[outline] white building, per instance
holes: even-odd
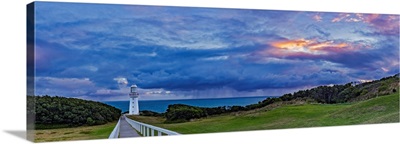
[[[130,96],[129,114],[132,115],[139,115],[139,106],[138,101],[139,93],[137,91],[137,85],[133,84],[131,87],[129,96]]]

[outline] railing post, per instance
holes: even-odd
[[[136,122],[134,128],[137,129],[138,125]]]
[[[147,130],[145,126],[144,127],[144,131],[143,135],[146,136],[147,132],[145,131]]]
[[[146,127],[146,132],[148,137],[150,135],[150,131],[149,127]]]
[[[158,131],[158,136],[162,136],[162,135],[161,131]]]
[[[151,129],[151,136],[154,136],[154,129]]]

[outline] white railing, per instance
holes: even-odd
[[[154,136],[171,135],[180,135],[179,133],[165,129],[158,127],[143,123],[133,120],[128,118],[124,115],[126,121],[135,129],[144,136]]]
[[[121,117],[118,122],[114,128],[112,132],[109,137],[109,139],[118,138],[119,137],[120,125]]]

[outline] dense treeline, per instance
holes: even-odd
[[[162,116],[164,115],[156,112],[155,112],[147,110],[142,110],[144,111],[140,111],[139,114],[143,116]],[[124,112],[128,114],[130,112],[126,111],[128,112]]]
[[[166,114],[165,112],[166,119],[167,117],[167,122],[180,122],[187,121],[191,119],[199,118],[207,116],[206,112],[201,108],[187,105],[179,104],[175,104],[173,105],[169,105]]]
[[[121,114],[121,110],[103,103],[73,98],[58,97],[58,96],[50,97],[52,96],[28,96],[28,105],[34,105],[35,109],[33,110],[28,110],[28,115],[35,115],[35,121],[36,129],[56,128],[65,127],[72,127],[86,125],[99,125],[118,120]]]
[[[153,111],[152,116],[165,116],[167,120],[166,121],[167,123],[174,122],[183,122],[198,118],[226,113],[251,110],[264,107],[273,103],[283,101],[306,100],[311,100],[318,103],[332,104],[337,103],[341,103],[364,100],[372,98],[377,96],[386,95],[397,92],[399,87],[399,74],[396,75],[369,82],[363,83],[359,83],[353,82],[342,85],[324,86],[320,86],[312,89],[302,90],[292,93],[285,94],[280,97],[270,97],[266,99],[255,104],[244,106],[236,106],[207,108],[197,107],[180,104],[169,105],[167,111],[163,114],[159,114],[155,115]]]
[[[248,110],[248,108],[240,106],[225,106],[209,108],[202,107],[198,107],[181,104],[172,104],[174,105],[169,105],[167,110],[166,113],[152,116],[165,116],[167,120],[166,119],[166,123],[183,122],[188,121],[192,119],[200,118],[208,116],[217,115],[225,113],[241,111],[246,110]],[[149,116],[151,115],[146,115]]]

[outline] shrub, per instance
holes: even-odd
[[[86,123],[89,125],[94,125],[95,123],[95,121],[90,117],[89,116],[86,120]]]
[[[167,122],[177,122],[188,121],[192,119],[199,118],[207,116],[206,112],[202,109],[198,107],[188,106],[190,105],[177,104],[173,104],[175,105],[169,105],[167,111],[165,115],[167,120]]]

